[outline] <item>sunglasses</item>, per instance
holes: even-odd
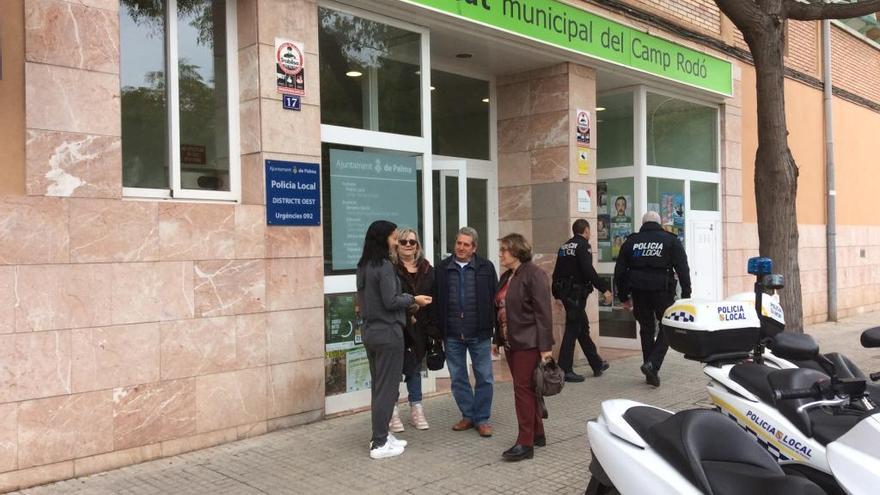
[[[414,240],[404,239],[403,240],[399,240],[398,243],[403,246],[414,246],[418,245],[418,241]]]

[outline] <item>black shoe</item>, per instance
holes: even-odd
[[[583,382],[585,381],[585,377],[581,375],[577,374],[573,372],[566,372],[565,375],[565,381],[568,382]]]
[[[660,380],[658,375],[651,362],[646,362],[639,368],[646,377],[646,382],[651,385],[655,387],[660,387]]]
[[[546,445],[546,436],[535,436],[534,439],[534,447],[545,447]]]
[[[610,368],[610,364],[606,361],[603,360],[600,368],[596,370],[593,371],[594,375],[594,377],[599,377],[603,375],[604,371],[608,370]]]
[[[525,445],[516,444],[511,448],[503,452],[502,456],[504,460],[513,462],[518,461],[525,459],[531,459],[534,455],[534,451],[533,447],[523,446]]]

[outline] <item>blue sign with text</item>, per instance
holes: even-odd
[[[300,111],[301,109],[301,97],[297,95],[284,94],[282,95],[283,107],[284,109]]]
[[[267,225],[303,226],[320,226],[320,170],[318,164],[270,160],[265,160]]]

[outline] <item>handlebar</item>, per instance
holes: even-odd
[[[773,396],[775,400],[782,400],[806,398],[819,398],[821,395],[816,387],[810,387],[808,388],[802,388],[787,390],[774,390]]]

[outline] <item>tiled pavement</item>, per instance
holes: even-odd
[[[25,494],[343,494],[402,493],[425,494],[504,494],[582,493],[587,485],[589,453],[585,431],[586,421],[596,416],[601,401],[612,398],[628,398],[675,410],[705,405],[705,382],[699,364],[683,360],[676,352],[670,351],[661,375],[663,382],[658,390],[646,385],[638,369],[641,360],[636,356],[616,359],[604,377],[577,384],[567,384],[562,395],[548,399],[547,447],[538,449],[534,459],[517,463],[503,463],[499,454],[514,443],[516,431],[511,384],[496,384],[492,420],[496,435],[488,439],[480,438],[474,431],[454,432],[449,427],[460,417],[451,398],[445,395],[427,399],[424,405],[432,428],[423,432],[410,428],[398,436],[411,442],[403,457],[378,461],[368,459],[369,412],[349,415],[212,448],[82,478],[26,490]],[[808,328],[826,351],[835,350],[846,353],[866,370],[880,371],[880,353],[861,349],[857,340],[862,329],[880,324],[880,313],[857,316],[837,324],[820,324]],[[408,407],[402,406],[402,414],[408,414]]]

